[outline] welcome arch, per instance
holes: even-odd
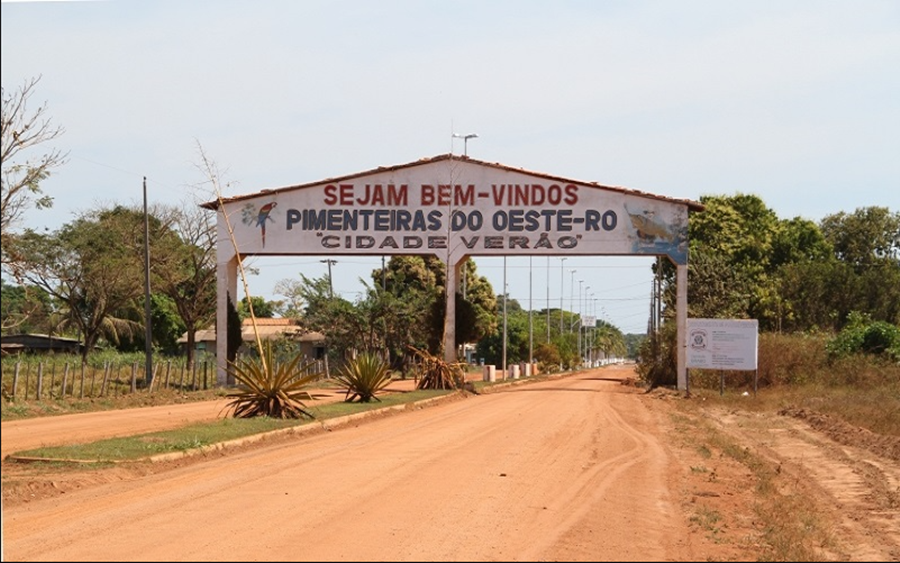
[[[227,379],[227,307],[229,296],[236,296],[238,263],[246,256],[308,255],[373,255],[434,254],[447,265],[447,298],[444,332],[444,359],[455,361],[456,348],[454,296],[459,284],[460,264],[470,256],[502,256],[645,255],[666,256],[675,264],[677,272],[676,300],[678,389],[687,389],[686,355],[684,346],[687,315],[688,213],[704,209],[698,202],[534,172],[451,154],[444,154],[406,164],[384,167],[315,182],[220,199],[202,205],[217,212],[217,382],[223,386]]]

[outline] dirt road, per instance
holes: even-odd
[[[81,475],[82,487],[61,481],[56,485],[67,492],[4,503],[4,559],[12,561],[189,560],[423,561],[428,560],[486,561],[541,560],[629,561],[756,560],[760,555],[752,520],[753,482],[743,465],[707,459],[682,443],[670,402],[621,383],[631,369],[606,369],[469,396],[303,437],[280,438],[180,463],[120,467]],[[878,538],[868,540],[865,554],[887,559],[900,555],[897,525],[877,529]],[[714,526],[697,517],[721,510]],[[844,546],[831,548],[837,558],[851,558]],[[694,470],[705,462],[717,477]],[[111,412],[106,425],[120,427]],[[4,460],[4,487],[11,469]],[[7,448],[7,424],[3,425],[3,443]]]

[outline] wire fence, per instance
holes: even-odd
[[[188,391],[206,390],[215,385],[215,365],[207,360],[196,362],[190,371],[184,360],[166,360],[153,363],[153,378],[147,378],[145,363],[136,361],[122,361],[106,360],[100,365],[78,361],[53,359],[2,361],[2,386],[4,398],[14,400],[46,400],[73,398],[104,398],[139,392],[151,393],[161,389]]]
[[[147,377],[145,360],[130,356],[96,359],[84,363],[70,356],[50,356],[4,358],[2,362],[2,395],[5,400],[48,400],[106,398],[141,392],[152,393],[161,390],[190,391],[209,390],[217,386],[215,357],[211,356],[196,361],[190,369],[185,359],[181,358],[154,359],[153,364],[153,378]],[[306,367],[307,371],[323,373],[325,368],[322,361],[310,360]]]

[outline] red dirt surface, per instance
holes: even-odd
[[[126,464],[99,470],[46,467],[10,462],[6,452],[47,445],[154,431],[220,415],[224,401],[3,422],[3,560],[340,561],[636,561],[757,560],[768,557],[754,511],[756,477],[731,457],[699,448],[694,428],[707,424],[778,466],[779,486],[813,496],[833,528],[834,540],[821,547],[822,560],[900,560],[900,462],[861,447],[844,445],[798,418],[700,410],[686,414],[678,406],[687,399],[671,391],[648,392],[633,386],[633,368],[623,365],[497,388],[479,395],[454,394],[445,399],[302,434],[280,436],[168,462]]]

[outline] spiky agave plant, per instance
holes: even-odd
[[[365,352],[360,354],[354,359],[348,362],[340,369],[335,377],[336,381],[346,389],[344,402],[352,402],[357,399],[361,402],[381,401],[376,395],[392,382],[392,375],[387,363],[378,356],[370,352]]]
[[[232,399],[226,406],[235,418],[249,418],[259,416],[287,419],[295,419],[303,417],[314,418],[303,401],[312,399],[310,393],[303,388],[321,378],[321,373],[308,370],[314,362],[301,364],[302,356],[298,354],[285,363],[277,361],[270,342],[266,342],[262,347],[263,355],[259,358],[242,358],[230,363],[229,370],[238,383],[238,390],[225,396]]]

